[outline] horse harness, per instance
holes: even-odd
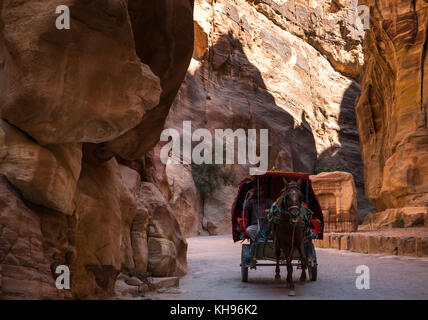
[[[269,227],[270,231],[274,233],[274,243],[277,244],[276,226],[278,225],[288,227],[292,227],[292,249],[288,258],[289,261],[293,254],[294,248],[295,228],[305,228],[305,224],[300,214],[299,215],[299,220],[293,224],[289,219],[284,219],[279,217],[287,214],[290,218],[291,216],[290,209],[296,209],[300,211],[300,207],[295,205],[287,207],[288,210],[283,209],[279,206],[284,202],[284,198],[287,197],[288,190],[292,188],[296,188],[299,190],[296,185],[290,185],[287,189],[283,196],[282,196],[275,202],[268,214],[267,219],[271,226]],[[267,238],[266,236],[265,241],[266,245]],[[278,217],[278,211],[280,214]],[[270,227],[273,225],[273,228]]]
[[[303,228],[306,226],[302,218],[297,222],[293,224],[289,220],[283,219],[279,216],[278,216],[277,212],[278,212],[282,215],[280,216],[287,214],[291,217],[290,209],[296,209],[300,211],[300,207],[295,205],[287,207],[288,211],[285,210],[280,207],[280,205],[284,200],[284,199],[287,195],[289,189],[294,188],[298,189],[299,190],[297,186],[295,185],[290,185],[284,194],[284,196],[282,196],[278,199],[277,200],[272,207],[275,210],[269,210],[268,219],[269,222],[275,224],[273,225],[289,226],[293,226]]]

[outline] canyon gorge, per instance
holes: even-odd
[[[360,223],[391,211],[428,212],[428,140],[427,117],[428,93],[428,2],[424,0],[158,0],[154,1],[4,0],[0,2],[0,299],[109,299],[115,297],[115,284],[122,275],[141,278],[181,276],[187,273],[186,250],[188,236],[227,234],[231,232],[230,210],[237,191],[237,184],[221,185],[205,198],[197,186],[192,165],[162,163],[159,152],[165,143],[158,140],[164,128],[182,129],[183,121],[192,121],[193,129],[269,129],[269,168],[310,173],[316,192],[327,212],[352,214]],[[71,290],[58,290],[55,285],[57,265],[69,266],[71,273]],[[57,30],[55,8],[60,5],[69,6],[71,15],[71,30]],[[370,26],[366,31],[358,21],[358,8],[361,4],[370,8]],[[232,163],[226,167],[234,172],[238,181],[247,176],[249,165]]]

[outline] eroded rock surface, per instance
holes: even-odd
[[[132,1],[113,1],[45,0],[25,1],[7,0],[0,3],[0,257],[0,291],[3,298],[69,298],[92,299],[113,297],[117,275],[122,272],[144,276],[148,262],[153,257],[148,250],[148,225],[152,211],[147,210],[144,198],[139,197],[141,180],[145,178],[145,171],[133,166],[157,141],[172,102],[183,79],[193,51],[193,0]],[[176,248],[176,254],[168,263],[177,267],[167,271],[168,275],[184,274],[186,270],[186,246],[174,217],[169,210],[161,219],[166,219],[159,234],[170,239]],[[58,291],[55,286],[55,268],[59,265],[67,265],[71,272],[71,290]],[[71,16],[71,30],[56,29],[56,8],[61,5],[69,6]],[[153,272],[163,269],[154,265]]]
[[[197,191],[192,175],[191,167],[177,164],[170,164],[172,163],[166,165],[165,172],[168,182],[169,190],[171,197],[169,200],[169,204],[174,213],[180,213],[175,215],[179,223],[180,228],[185,236],[198,235],[198,226],[200,223],[200,214],[201,206],[198,189]]]
[[[172,1],[164,0],[152,2],[133,0],[129,0],[129,12],[131,24],[134,32],[137,53],[142,62],[148,64],[153,71],[160,80],[162,91],[159,103],[155,108],[145,114],[139,125],[120,137],[107,143],[108,149],[124,158],[131,160],[144,156],[157,143],[170,107],[185,76],[193,50],[193,0],[176,0]]]
[[[427,126],[428,80],[427,38],[428,28],[428,2],[421,0],[401,0],[395,1],[377,0],[375,1],[359,1],[363,4],[369,5],[371,10],[371,26],[366,35],[364,48],[365,58],[365,70],[362,82],[362,91],[356,109],[362,152],[367,196],[379,212],[389,208],[414,207],[428,207],[428,201],[428,131]]]
[[[186,259],[187,247],[187,242],[181,233],[179,225],[170,207],[161,193],[153,183],[143,182],[141,186],[140,195],[144,200],[144,205],[149,215],[149,220],[147,233],[148,241],[148,266],[147,271],[158,277],[159,276],[184,275],[187,271],[187,263]]]
[[[0,90],[1,117],[20,128],[42,144],[60,144],[76,142],[104,142],[117,137],[139,124],[146,112],[158,104],[161,90],[159,80],[146,64],[142,64],[136,53],[132,27],[126,5],[122,2],[99,0],[88,2],[74,0],[70,1],[23,1],[8,0],[2,2],[1,17],[2,30],[0,40],[2,63]],[[72,18],[70,30],[57,30],[55,23],[57,16],[56,7],[64,4],[69,6]]]
[[[74,199],[75,192],[81,169],[81,161],[82,155],[81,144],[75,143],[60,145],[54,145],[43,147],[33,141],[24,133],[15,127],[0,119],[0,173],[4,175],[13,185],[20,189],[24,196],[29,200],[37,204],[68,214],[72,214],[75,208]]]
[[[75,243],[75,218],[60,213],[30,204],[22,200],[19,193],[4,177],[0,176],[0,271],[1,275],[0,294],[0,299],[59,299],[72,297],[70,291],[57,289],[55,285],[56,269],[57,265],[73,265],[76,256]]]
[[[119,167],[114,158],[108,162],[98,166],[84,164],[78,186],[76,215],[77,219],[76,245],[78,254],[76,264],[76,272],[73,279],[73,291],[78,299],[89,298],[94,292],[108,296],[113,293],[115,278],[119,273],[121,268],[121,233],[122,213],[120,199],[122,184]]]
[[[419,227],[423,226],[428,227],[428,207],[406,207],[404,208],[391,208],[381,212],[370,214],[365,218],[363,224],[359,228],[359,230],[374,230],[396,228],[400,228]]]
[[[205,200],[204,206],[205,206],[202,219],[202,230],[207,232],[211,235],[216,235],[227,234],[231,233],[232,228],[232,224],[230,215],[231,209],[231,205],[235,199],[237,192],[237,188],[232,186],[222,186],[215,191],[209,198]]]
[[[336,70],[352,78],[357,79],[361,75],[363,62],[362,45],[362,40],[364,33],[361,27],[356,24],[357,14],[357,5],[358,1],[348,0],[336,0],[314,1],[299,0],[289,1],[261,0],[248,0],[247,2],[252,3],[257,10],[282,29],[287,31],[307,42],[328,59],[329,61]]]
[[[207,128],[214,134],[214,129],[256,129],[269,128],[269,169],[273,167],[287,171],[318,172],[336,170],[352,172],[357,187],[360,214],[363,218],[373,208],[364,196],[364,185],[361,158],[354,109],[355,100],[360,92],[360,85],[352,79],[359,78],[362,66],[362,45],[363,31],[358,29],[355,23],[356,3],[351,1],[263,1],[227,0],[215,1],[197,0],[195,4],[195,49],[189,70],[166,121],[165,128],[175,128],[182,133],[183,121],[192,121],[192,129]],[[204,235],[210,229],[211,234],[231,232],[227,225],[229,217],[220,217],[219,211],[228,216],[234,198],[214,195],[204,204],[205,218],[195,211],[196,218],[200,220],[199,232]],[[248,175],[249,165],[233,165],[239,179]],[[184,194],[177,201],[177,194],[165,193],[170,203],[189,202]],[[163,178],[156,173],[155,183],[163,186],[169,178],[167,172]],[[173,212],[178,218],[188,216],[189,212],[184,207]],[[183,167],[174,171],[181,171],[183,177],[189,169]],[[226,191],[222,186],[218,193]],[[151,157],[151,162],[160,161]],[[219,217],[208,218],[213,214]]]

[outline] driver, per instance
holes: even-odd
[[[248,226],[246,229],[246,233],[249,238],[254,242],[256,239],[257,233],[259,228],[258,223],[259,219],[264,219],[266,216],[266,209],[270,208],[272,204],[272,200],[268,198],[265,198],[265,194],[263,185],[261,185],[259,189],[259,200],[257,197],[257,186],[250,190],[249,197],[245,204],[244,208],[247,212],[248,220]]]

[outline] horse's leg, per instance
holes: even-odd
[[[280,269],[279,265],[281,249],[279,243],[279,241],[277,241],[275,245],[276,245],[276,263],[275,276],[275,280],[280,281],[281,279],[280,273]]]
[[[296,248],[295,245],[296,245],[295,238],[293,241],[293,237],[295,237],[294,231],[289,235],[288,241],[289,239],[289,244],[288,242],[287,246],[288,251],[286,256],[287,258],[287,282],[288,280],[290,290],[288,295],[291,296],[295,296],[293,276],[293,268],[292,264],[294,252]]]
[[[295,295],[294,290],[294,285],[292,273],[293,273],[292,260],[292,254],[291,242],[287,242],[285,240],[282,246],[286,259],[287,271],[287,286],[288,286],[290,290],[289,292],[289,296],[293,296]]]
[[[289,296],[295,296],[294,288],[293,275],[292,276],[293,271],[292,262],[292,257],[288,257],[287,260],[287,281],[289,285]]]
[[[298,250],[299,252],[302,265],[302,273],[300,277],[300,280],[303,284],[306,280],[306,271],[308,263],[307,264],[307,259],[304,248],[304,240],[302,235],[298,240]]]
[[[289,255],[289,246],[285,238],[283,237],[279,239],[278,244],[279,248],[283,250],[282,251],[286,259]],[[288,288],[289,284],[289,280],[288,267],[287,269],[286,285]]]

